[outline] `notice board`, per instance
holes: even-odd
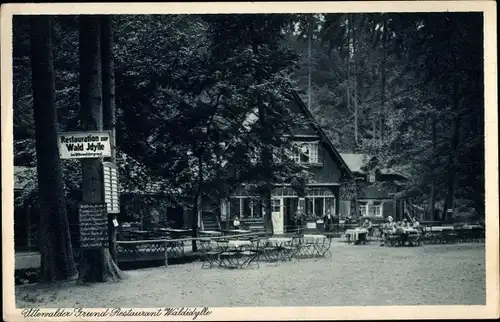
[[[107,205],[107,212],[110,214],[116,214],[120,213],[119,194],[118,176],[118,172],[116,167],[113,163],[105,162],[103,164],[104,198]]]
[[[105,248],[109,246],[108,235],[108,224],[107,205],[104,203],[84,203],[79,205],[79,217],[80,239],[80,248]]]

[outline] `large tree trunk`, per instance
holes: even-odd
[[[311,110],[312,89],[312,53],[311,48],[312,44],[313,28],[313,18],[310,19],[311,23],[311,26],[309,26],[308,41],[308,109]]]
[[[260,155],[260,161],[262,165],[264,182],[261,196],[262,196],[264,207],[264,212],[263,216],[265,229],[267,234],[273,234],[272,212],[271,199],[273,183],[272,163],[273,161],[271,147],[271,135],[272,125],[268,124],[267,108],[258,92],[256,94],[256,99],[258,111],[258,120],[260,128],[260,136],[262,147]],[[256,57],[258,62],[259,51],[259,47],[256,36],[252,42],[252,49],[254,57]],[[256,83],[260,85],[262,81],[260,68],[257,64],[254,69]]]
[[[354,76],[353,93],[354,119],[355,141],[356,149],[359,144],[359,121],[358,98],[358,86],[357,82],[358,70],[358,54],[356,46],[357,44],[356,33],[353,22],[351,28],[352,37],[351,38],[352,41],[354,69]],[[351,20],[352,23],[352,17]]]
[[[459,140],[461,118],[460,114],[454,118],[453,123],[453,131],[451,145],[451,150],[448,159],[448,170],[446,182],[446,192],[444,213],[443,216],[446,221],[452,221],[452,215],[448,213],[448,209],[453,209],[455,179],[456,175],[456,164],[455,166],[456,158],[456,154],[458,146]]]
[[[433,157],[431,165],[431,186],[430,191],[428,211],[429,217],[432,220],[437,220],[437,218],[435,218],[435,210],[434,212],[435,206],[436,193],[435,188],[435,174],[434,176],[436,166],[438,166],[434,163],[437,162],[437,158],[436,135],[436,122],[434,118],[433,117],[431,127],[432,125],[432,155]]]
[[[193,204],[192,223],[191,221],[192,229],[192,237],[197,239],[198,235],[199,227],[198,223],[199,219],[203,215],[202,208],[201,197],[202,199],[202,187],[204,183],[203,168],[203,150],[198,157],[198,186],[197,191],[194,197]],[[196,240],[192,240],[192,251],[195,252],[197,251],[197,245]],[[201,210],[201,215],[200,213]]]
[[[387,50],[386,46],[387,38],[387,19],[388,18],[384,17],[383,26],[382,47],[383,53],[383,57],[381,65],[381,102],[379,120],[379,138],[382,143],[384,136],[385,111],[386,91],[386,72]]]
[[[111,16],[107,15],[101,17],[101,47],[102,69],[102,84],[103,106],[103,129],[111,131],[111,141],[112,147],[111,151],[112,155],[109,159],[111,163],[116,164],[116,139],[115,92],[114,58],[112,49],[113,43],[112,20]],[[118,218],[115,214],[108,214],[109,249],[111,256],[116,263],[117,259],[117,249],[116,247],[117,231],[112,221]]]
[[[350,89],[351,83],[351,70],[350,63],[351,65],[350,58],[351,54],[350,53],[350,39],[351,41],[350,34],[350,15],[348,15],[348,23],[346,32],[347,42],[347,55],[346,59],[347,69],[347,80],[346,93],[347,95],[346,99],[347,105],[347,109],[350,113],[351,109],[351,93]],[[354,126],[355,134],[355,142],[357,139],[357,117],[356,112],[354,112],[354,116],[355,120],[354,119],[355,128]]]
[[[49,16],[31,16],[30,27],[32,80],[34,104],[38,189],[40,217],[41,277],[43,281],[49,282],[68,279],[74,277],[77,273],[74,260],[70,236],[60,158],[58,150],[57,135],[57,118],[55,102],[55,92],[51,35],[51,25]]]
[[[100,18],[97,16],[81,16],[79,33],[80,37],[80,89],[81,119],[84,130],[91,131],[103,131],[102,87],[100,33]],[[123,277],[121,272],[117,267],[112,258],[108,248],[86,249],[82,251],[82,260],[80,274],[80,279],[85,282],[106,282],[109,276],[115,279],[119,279]],[[83,203],[103,203],[103,191],[102,164],[101,159],[82,159],[82,199]]]

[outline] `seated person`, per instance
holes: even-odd
[[[394,233],[396,225],[392,216],[388,216],[387,218],[387,222],[383,225],[382,236],[382,242],[381,246],[384,246],[387,239],[387,234],[390,233]]]
[[[398,221],[397,223],[396,221],[395,227],[394,225],[395,233],[402,233],[404,228],[403,225],[404,223],[400,221]]]
[[[419,222],[418,222],[416,217],[414,217],[413,220],[412,227],[416,229],[420,226]]]
[[[233,221],[233,229],[240,229],[240,220],[238,214]]]

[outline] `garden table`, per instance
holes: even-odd
[[[282,246],[286,243],[288,243],[292,241],[292,238],[290,237],[270,237],[269,239],[268,237],[268,242],[277,246]]]
[[[480,225],[473,225],[465,224],[467,225],[463,225],[462,228],[463,229],[471,229],[469,230],[475,229],[479,229],[483,227]]]
[[[290,237],[268,237],[268,244],[272,246],[267,249],[266,256],[268,256],[272,259],[278,260],[280,257],[285,260],[290,260],[295,253],[297,249],[291,246],[293,239]],[[277,257],[272,258],[274,253]],[[275,251],[272,251],[274,247]]]
[[[228,244],[229,247],[240,248],[244,246],[250,246],[252,245],[251,241],[247,240],[230,240],[229,239]]]
[[[257,257],[259,253],[252,249],[252,242],[248,240],[230,240],[224,244],[226,245],[218,245],[219,253],[219,267],[232,268],[242,268],[248,266],[254,262]]]
[[[368,233],[368,230],[363,228],[357,228],[353,229],[350,229],[346,230],[345,234],[347,239],[347,242],[350,243],[352,242],[357,245],[360,244],[361,240],[360,236],[363,236],[364,240],[365,243],[366,241],[366,237]]]
[[[200,235],[202,235],[212,237],[218,237],[223,235],[222,232],[218,231],[200,231]]]
[[[330,245],[331,239],[329,239],[324,235],[313,235],[306,234],[302,236],[302,241],[299,246],[299,250],[296,255],[300,257],[320,257],[324,256],[329,249]]]
[[[428,231],[435,232],[450,231],[454,230],[454,227],[452,226],[432,226],[430,227],[425,227],[425,230]]]

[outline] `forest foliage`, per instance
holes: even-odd
[[[183,203],[181,196],[192,196],[187,205],[193,208],[200,196],[214,201],[228,196],[238,184],[245,182],[263,193],[271,182],[284,182],[307,174],[285,156],[292,147],[286,136],[301,119],[290,111],[287,103],[295,89],[299,92],[339,152],[360,152],[376,155],[385,166],[402,171],[409,178],[400,194],[412,197],[430,209],[438,201],[449,208],[460,199],[480,213],[484,213],[484,129],[482,17],[480,13],[378,13],[374,14],[257,15],[142,15],[113,17],[116,90],[118,161],[123,189],[130,191],[147,191],[154,184],[157,190]],[[60,131],[79,130],[78,16],[58,16],[53,18],[52,30],[57,114]],[[14,18],[14,148],[16,165],[33,166],[36,161],[27,21],[23,16]],[[81,174],[80,163],[64,160],[63,171],[68,200],[78,201]],[[26,189],[24,197],[33,190]]]

